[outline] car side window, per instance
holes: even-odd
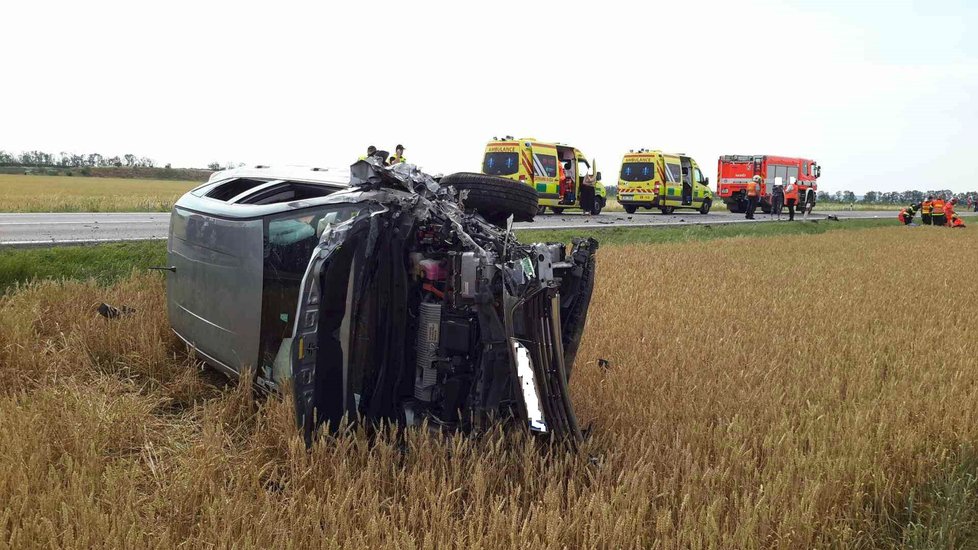
[[[260,368],[271,367],[285,338],[292,332],[299,295],[300,285],[313,252],[326,228],[351,219],[366,207],[362,203],[321,206],[288,212],[267,218],[264,240],[263,284],[261,323],[259,348]]]
[[[668,183],[679,183],[681,175],[681,169],[680,164],[676,163],[666,163],[667,179]]]

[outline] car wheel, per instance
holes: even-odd
[[[664,214],[668,215],[673,214],[675,210],[675,206],[664,206],[659,208],[663,215]]]
[[[466,208],[474,210],[493,224],[502,225],[511,214],[516,222],[532,221],[538,210],[539,202],[538,194],[535,189],[506,178],[475,173],[461,172],[448,175],[441,179],[441,186],[453,186],[458,192],[467,191],[467,195],[463,202]]]
[[[712,205],[712,201],[707,199],[708,200],[704,200],[702,205],[698,212],[703,215],[704,215],[708,214],[710,210]]]
[[[637,211],[637,207],[633,205],[623,205],[623,209],[629,214],[633,214]]]
[[[595,199],[591,214],[595,215],[599,215],[604,207],[604,201],[599,197]]]
[[[560,207],[550,207],[554,214],[560,215],[564,212],[564,208]]]

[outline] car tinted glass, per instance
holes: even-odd
[[[208,192],[206,196],[212,198],[223,201],[227,201],[248,190],[267,183],[270,180],[263,180],[244,178],[236,178],[218,185]]]
[[[252,204],[261,205],[281,203],[326,196],[336,191],[336,188],[306,183],[290,182],[285,182],[256,192],[240,200],[239,204]]]
[[[266,220],[264,232],[263,287],[259,351],[260,369],[271,368],[279,355],[284,339],[291,335],[294,325],[294,316],[297,309],[300,285],[315,248],[327,227],[349,220],[366,207],[362,204],[345,204],[309,208],[271,217]],[[277,361],[285,361],[282,356]]]
[[[514,152],[494,152],[485,154],[483,170],[484,174],[495,175],[510,175],[518,172],[518,154]]]
[[[626,163],[622,165],[620,178],[625,181],[647,181],[653,179],[654,175],[654,163]]]

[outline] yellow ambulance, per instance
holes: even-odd
[[[713,193],[709,186],[709,179],[703,175],[696,161],[683,154],[670,154],[657,150],[640,149],[623,155],[617,191],[618,201],[628,213],[633,213],[640,207],[648,209],[657,208],[664,214],[671,214],[678,208],[698,210],[702,214],[707,214],[712,206]]]
[[[595,198],[592,213],[598,214],[606,204],[607,193],[601,181],[601,173],[596,171],[594,160],[590,162],[579,149],[558,143],[545,143],[533,138],[515,138],[508,136],[501,139],[495,138],[486,146],[482,170],[484,174],[506,177],[536,189],[539,195],[539,214],[549,207],[554,213],[559,214],[568,209],[581,209],[579,189],[588,176],[594,176]],[[562,175],[566,178],[562,185],[560,179]]]

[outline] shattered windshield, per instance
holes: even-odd
[[[260,339],[259,347],[260,353],[259,372],[275,368],[288,368],[288,345],[282,346],[284,340],[293,330],[300,285],[314,249],[326,229],[348,220],[366,207],[362,204],[341,204],[316,207],[297,211],[291,211],[266,219],[264,231],[263,258],[263,288]]]

